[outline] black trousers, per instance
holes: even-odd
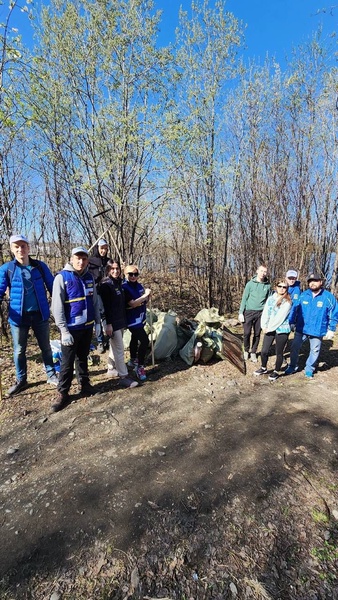
[[[276,344],[276,355],[275,370],[280,371],[283,361],[283,354],[288,338],[289,333],[282,333],[278,334],[277,335],[275,331],[264,334],[263,344],[261,354],[261,361],[262,367],[266,368],[268,360],[269,351],[274,340],[275,340]]]
[[[138,365],[144,365],[145,357],[148,350],[149,344],[149,340],[147,335],[143,327],[138,328],[134,328],[130,329],[131,334],[130,349],[130,355],[131,359],[138,359]]]
[[[74,339],[74,344],[70,346],[65,346],[61,344],[62,357],[59,376],[59,380],[57,388],[60,393],[64,394],[68,394],[71,384],[73,378],[74,364],[75,363],[76,374],[79,384],[82,385],[89,382],[88,363],[88,357],[92,336],[92,327],[87,329],[70,331]]]
[[[249,352],[250,350],[250,342],[251,330],[253,330],[253,336],[251,348],[251,353],[256,353],[258,346],[260,337],[261,325],[261,317],[262,311],[250,310],[245,310],[244,312],[245,322],[243,323],[244,337],[244,351]]]

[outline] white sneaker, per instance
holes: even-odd
[[[118,371],[115,369],[109,369],[108,367],[106,375],[108,377],[118,377],[119,375]]]
[[[245,361],[247,361],[249,358],[249,353],[246,351],[245,350],[243,354],[244,360]]]
[[[259,362],[258,361],[256,353],[252,353],[251,352],[250,357],[251,362],[255,363]]]

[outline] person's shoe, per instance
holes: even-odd
[[[103,354],[105,352],[105,348],[103,343],[99,342],[101,343],[98,343],[97,347],[97,351],[99,354]]]
[[[277,371],[273,371],[268,377],[269,381],[276,381],[279,377],[279,373]]]
[[[118,371],[115,369],[109,369],[108,367],[106,374],[107,377],[118,377],[119,375]]]
[[[244,351],[243,355],[244,361],[247,361],[249,358],[249,352],[245,351]]]
[[[64,408],[69,404],[69,398],[68,394],[63,394],[65,393],[58,392],[57,399],[56,397],[56,402],[52,405],[51,410],[51,411],[55,413],[58,412]]]
[[[305,370],[305,377],[308,379],[312,379],[314,375],[313,371],[311,370]]]
[[[255,362],[254,363],[258,362],[257,356],[256,353],[252,353],[251,352],[250,357],[251,362]]]
[[[138,379],[141,381],[145,381],[146,379],[146,374],[143,365],[136,365],[134,370]]]
[[[119,381],[119,386],[121,386],[123,388],[133,388],[138,386],[139,385],[137,381],[124,377],[126,378],[121,378]]]
[[[138,360],[137,358],[135,359],[130,358],[130,359],[127,363],[127,367],[132,369],[136,369],[135,368],[138,364]]]
[[[8,395],[11,396],[15,395],[19,393],[28,387],[27,381],[28,380],[24,379],[20,381],[16,381],[16,383],[10,387],[8,391]]]
[[[254,375],[257,376],[263,375],[267,373],[267,368],[261,367],[261,368],[255,371],[254,370]]]
[[[296,373],[296,372],[298,369],[298,367],[293,367],[290,365],[286,368],[285,373],[285,375],[290,375]]]
[[[88,397],[93,395],[97,392],[95,392],[95,388],[89,383],[91,382],[85,382],[87,383],[80,384],[80,393],[82,397]]]
[[[58,376],[55,374],[53,374],[53,375],[47,378],[47,383],[48,383],[52,385],[57,386],[58,384]]]

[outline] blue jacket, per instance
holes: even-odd
[[[10,288],[9,311],[9,323],[18,326],[21,324],[23,311],[24,287],[21,268],[19,263],[15,260],[3,264],[0,268],[0,302],[2,301],[7,288]],[[50,313],[46,290],[51,294],[53,285],[54,278],[48,267],[44,262],[29,258],[29,264],[33,267],[31,273],[31,278],[42,318],[42,320],[48,320]]]
[[[325,336],[328,330],[335,331],[338,320],[338,304],[336,299],[329,291],[322,289],[315,297],[309,288],[301,294],[299,299],[292,308],[289,320],[290,324],[295,324],[297,332],[316,337],[321,337]]]
[[[295,281],[294,285],[288,287],[288,292],[290,296],[293,303],[295,303],[299,298],[301,294],[301,292],[300,281],[296,280],[298,281]]]
[[[127,304],[131,300],[135,300],[144,294],[144,289],[142,285],[138,282],[132,283],[134,282],[124,281],[122,285],[125,295],[126,305],[126,309],[127,325],[129,329],[136,328],[142,328],[146,320],[146,302],[145,302],[139,306],[132,308]]]

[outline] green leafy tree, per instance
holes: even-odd
[[[216,236],[216,229],[220,220],[225,226],[221,233],[227,232],[227,221],[230,215],[224,190],[226,176],[222,163],[222,140],[225,134],[222,114],[225,94],[230,82],[238,72],[236,59],[241,40],[240,25],[235,17],[225,10],[225,1],[219,0],[212,9],[208,0],[191,2],[191,17],[181,9],[179,27],[177,33],[176,68],[176,84],[171,108],[167,114],[165,133],[170,161],[170,185],[172,196],[180,199],[181,205],[174,219],[190,226],[190,248],[186,257],[186,265],[199,276],[199,287],[201,298],[210,306],[216,302],[216,268],[222,237]],[[227,258],[221,250],[223,274]],[[204,279],[205,287],[200,284]]]

